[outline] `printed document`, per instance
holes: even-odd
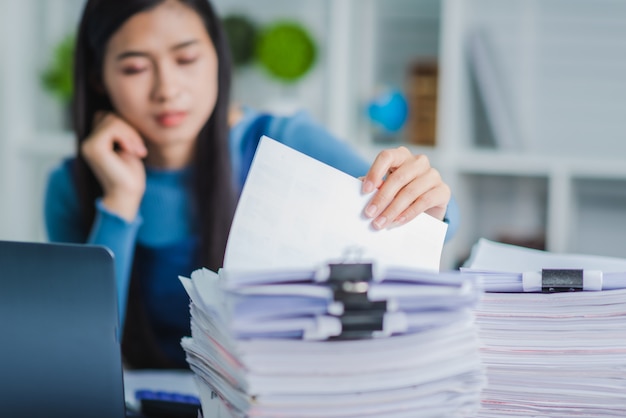
[[[424,213],[402,226],[378,231],[373,229],[371,221],[362,214],[367,204],[374,194],[363,194],[361,181],[276,141],[264,135],[259,144],[238,204],[227,244],[224,267],[230,269],[310,268],[329,262],[354,261],[376,261],[388,265],[438,271],[447,225]]]

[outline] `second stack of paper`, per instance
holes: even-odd
[[[481,339],[484,344],[482,355],[487,368],[488,385],[483,394],[482,409],[478,417],[494,417],[498,418],[524,416],[558,417],[569,416],[596,418],[603,417],[623,417],[626,409],[626,290],[548,294],[522,293],[486,293],[476,312]]]
[[[520,271],[537,270],[541,267],[590,268],[613,271],[626,265],[626,260],[580,255],[564,255],[497,244],[483,240],[474,247],[472,262],[464,270],[476,274],[475,266],[482,271],[493,270],[483,276],[486,291],[475,312],[480,338],[484,345],[481,350],[483,360],[487,368],[488,385],[483,392],[482,405],[478,418],[530,417],[624,417],[626,413],[626,288],[618,289],[622,281],[617,273],[605,274],[604,286],[613,290],[552,293],[531,293],[512,290],[490,293],[489,288],[506,289],[521,288],[521,275],[502,270],[508,268]]]

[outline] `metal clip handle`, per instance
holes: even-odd
[[[583,273],[583,269],[542,269],[542,292],[549,293],[563,292],[582,291],[584,288]]]

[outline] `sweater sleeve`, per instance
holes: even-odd
[[[78,196],[71,177],[70,162],[68,161],[53,170],[49,176],[44,199],[44,216],[47,235],[49,240],[53,242],[84,243],[103,246],[109,248],[114,255],[120,324],[124,324],[125,312],[134,248],[138,229],[142,222],[140,215],[131,223],[116,215],[107,211],[98,199],[96,203],[96,213],[93,225],[88,235],[84,235],[80,225],[80,208]]]
[[[288,146],[355,177],[364,176],[369,169],[370,165],[358,152],[346,142],[336,137],[314,120],[305,112],[299,112],[289,117],[275,117],[269,125],[269,136]]]
[[[65,161],[64,163],[56,167],[48,176],[44,199],[44,219],[46,231],[49,240],[53,242],[82,243],[86,243],[86,238],[80,227],[80,207],[78,197],[71,178],[71,161]]]

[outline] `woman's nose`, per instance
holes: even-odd
[[[176,69],[167,65],[161,65],[156,73],[153,91],[153,100],[160,102],[166,102],[176,98],[180,94],[181,88],[180,81]]]

